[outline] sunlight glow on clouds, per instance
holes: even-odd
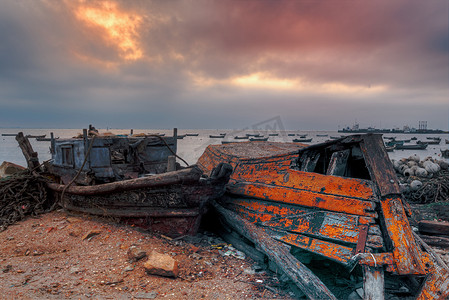
[[[118,47],[120,57],[126,60],[137,60],[143,57],[143,50],[140,48],[138,39],[139,35],[138,30],[143,18],[136,15],[130,14],[119,10],[116,3],[110,2],[104,2],[98,7],[81,6],[76,11],[76,17],[91,26],[99,26],[105,30],[107,41]]]
[[[219,80],[200,76],[190,73],[190,75],[194,83],[197,88],[208,88],[217,85],[225,85],[262,90],[279,90],[299,92],[305,92],[315,94],[333,94],[337,95],[342,94],[372,94],[384,92],[388,90],[388,87],[384,85],[369,86],[353,85],[337,82],[316,83],[306,82],[300,79],[293,79],[277,78],[266,72],[257,72],[252,74]]]

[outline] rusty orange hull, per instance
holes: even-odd
[[[442,299],[441,291],[435,284],[448,276],[427,275],[436,269],[428,261],[428,257],[415,240],[402,203],[398,182],[388,157],[380,135],[357,135],[319,145],[310,146],[298,144],[261,142],[257,143],[244,143],[209,146],[197,162],[206,173],[220,162],[230,163],[234,169],[227,187],[227,194],[221,201],[222,205],[257,225],[272,229],[276,234],[272,236],[282,242],[337,262],[351,268],[358,264],[380,267],[394,275],[413,276],[422,281],[422,288],[417,297],[431,296],[435,299]],[[445,273],[439,269],[439,274]]]

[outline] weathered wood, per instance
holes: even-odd
[[[254,223],[255,222],[264,222],[272,220],[274,218],[298,216],[306,216],[312,214],[324,214],[332,217],[336,214],[340,218],[344,218],[346,223],[361,224],[369,224],[370,226],[369,233],[375,235],[380,235],[382,234],[378,225],[376,225],[376,219],[372,217],[368,217],[355,215],[345,214],[320,210],[316,210],[315,208],[310,208],[288,204],[249,198],[232,197],[227,195],[221,198],[221,203],[224,203],[226,207],[230,207],[234,210],[239,212],[245,210],[248,217],[247,219]]]
[[[366,161],[366,165],[373,181],[377,184],[381,196],[385,196],[393,194],[401,194],[396,173],[386,151],[383,141],[380,134],[370,134],[363,137],[363,140],[360,145]]]
[[[396,266],[399,274],[402,275],[421,274],[422,275],[426,274],[425,268],[421,259],[421,252],[416,243],[404,209],[400,198],[393,196],[384,198],[381,201],[381,209],[383,213],[386,232],[388,238],[391,242],[393,247],[392,251],[394,256]]]
[[[376,267],[367,266],[363,266],[364,288],[364,295],[363,300],[381,300],[385,299],[384,296],[384,273],[382,268]]]
[[[168,156],[167,168],[167,172],[175,171],[176,169],[176,157],[173,155],[169,155],[171,156]]]
[[[377,217],[377,215],[374,211],[376,204],[371,201],[366,201],[354,198],[347,197],[315,192],[311,192],[306,190],[293,189],[288,187],[264,184],[255,182],[240,182],[242,183],[228,184],[227,191],[232,194],[256,198],[259,199],[267,199],[284,203],[294,204],[309,207],[363,216],[373,217]]]
[[[430,260],[426,263],[429,267],[429,271],[424,283],[422,286],[418,296],[417,296],[416,300],[426,300],[430,299],[441,300],[445,300],[449,299],[449,268],[444,262],[418,235],[414,233],[414,235],[418,243],[428,252]]]
[[[326,171],[327,175],[342,176],[344,176],[346,171],[347,163],[350,152],[350,151],[351,150],[347,149],[346,150],[338,151],[333,153],[331,158],[327,172]]]
[[[329,259],[342,264],[350,268],[355,261],[353,259],[353,254],[354,248],[349,247],[309,237],[299,234],[285,234],[277,233],[276,236],[277,239],[283,242],[313,253],[320,256],[325,257]]]
[[[373,185],[371,181],[355,178],[345,178],[337,176],[331,176],[317,173],[301,171],[293,169],[287,169],[287,170],[275,168],[265,166],[265,160],[258,160],[250,163],[246,161],[236,166],[234,173],[231,177],[230,183],[236,182],[255,182],[297,189],[342,196],[348,196],[365,200],[370,200],[374,199]]]
[[[449,222],[440,221],[436,221],[424,220],[418,223],[418,228],[420,233],[434,235],[442,235],[449,236]]]
[[[34,151],[28,139],[28,138],[23,135],[23,132],[19,132],[16,136],[16,139],[18,143],[27,162],[27,165],[30,170],[36,170],[38,169],[40,164],[39,163],[38,156],[37,152]]]
[[[224,208],[217,203],[213,203],[214,207],[226,221],[239,231],[240,235],[241,234],[253,242],[257,246],[271,259],[279,266],[282,271],[286,273],[297,286],[306,294],[309,299],[336,299],[336,298],[317,276],[312,273],[309,269],[295,258],[290,252],[288,246],[276,241],[266,232],[262,229],[257,227],[253,224],[243,219],[236,214]]]
[[[150,177],[145,177],[120,181],[100,185],[88,186],[69,186],[64,192],[68,194],[85,195],[93,195],[104,194],[135,189],[142,188],[155,187],[182,183],[197,182],[203,173],[198,167],[194,166],[193,167],[178,171],[154,175]],[[49,183],[48,187],[55,191],[62,192],[66,186],[54,183]]]
[[[424,235],[420,234],[421,239],[426,243],[429,245],[441,248],[445,248],[448,249],[449,247],[449,239],[448,237],[436,236],[432,236]]]

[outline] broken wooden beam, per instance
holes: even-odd
[[[318,277],[290,253],[288,246],[273,239],[267,232],[239,216],[233,212],[226,209],[214,201],[212,204],[219,214],[241,234],[253,242],[257,248],[264,252],[268,257],[276,263],[279,267],[299,288],[310,299],[337,299]]]
[[[422,240],[429,245],[441,248],[449,248],[449,237],[435,236],[423,235],[421,234],[419,235]]]
[[[424,220],[418,223],[418,228],[420,233],[428,235],[442,235],[449,236],[449,222],[440,221],[436,221]]]
[[[194,183],[199,180],[203,172],[197,166],[193,166],[182,170],[157,174],[152,176],[113,182],[100,185],[90,186],[69,186],[65,192],[70,194],[83,195],[87,196],[92,195],[106,194],[111,193],[142,188],[151,188],[184,183]],[[49,188],[57,192],[61,192],[65,189],[66,185],[64,185],[53,183],[48,183]]]
[[[363,300],[385,300],[384,294],[385,296],[384,289],[384,272],[382,267],[363,266],[364,288],[364,295]]]
[[[23,132],[19,132],[16,136],[16,139],[19,144],[19,148],[20,147],[27,162],[27,165],[30,170],[37,170],[40,166],[38,158],[38,153],[34,151],[27,137],[23,135]]]

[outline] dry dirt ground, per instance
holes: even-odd
[[[192,237],[175,240],[158,235],[140,231],[135,228],[83,215],[75,215],[62,211],[56,211],[22,221],[0,232],[0,299],[179,299],[293,299],[292,294],[282,289],[275,274],[262,272],[249,258],[235,257],[239,254],[228,249],[216,235],[205,233]],[[143,265],[147,258],[129,263],[128,250],[144,250],[148,254],[154,251],[170,255],[179,262],[179,277],[169,278],[146,274]],[[89,232],[97,235],[88,237]]]

